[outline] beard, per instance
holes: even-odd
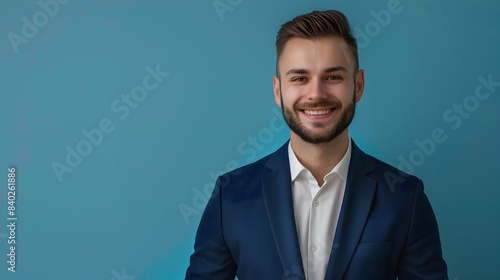
[[[283,98],[281,94],[280,95],[282,112],[284,119],[292,131],[300,137],[303,141],[313,144],[326,143],[332,141],[346,129],[347,129],[354,117],[356,104],[355,99],[356,87],[354,91],[352,102],[348,103],[340,112],[339,120],[331,127],[327,127],[332,124],[325,125],[321,123],[314,124],[315,128],[324,128],[319,132],[315,132],[305,127],[300,121],[298,116],[295,112],[305,109],[310,109],[320,107],[334,107],[338,110],[340,102],[330,102],[326,101],[303,104],[295,104],[293,110],[285,107],[283,102]]]

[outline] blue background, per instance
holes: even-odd
[[[272,92],[272,77],[275,67],[275,35],[281,24],[297,15],[315,10],[338,9],[347,14],[353,27],[359,28],[368,39],[360,43],[360,66],[365,69],[366,89],[350,131],[351,136],[363,150],[395,166],[413,157],[413,173],[423,179],[440,226],[444,256],[449,266],[450,279],[498,279],[500,275],[500,214],[499,159],[500,86],[495,87],[489,97],[467,105],[472,109],[465,118],[452,111],[448,122],[443,115],[455,105],[473,101],[480,76],[500,82],[500,3],[496,1],[422,1],[400,0],[399,12],[380,22],[374,15],[387,8],[389,1],[296,1],[208,0],[142,1],[136,0],[68,1],[44,21],[42,7],[36,0],[0,1],[0,169],[0,279],[128,279],[182,279],[192,250],[194,236],[206,198],[203,193],[213,187],[214,175],[251,162],[278,148],[289,136],[288,129],[274,130],[270,123],[277,118]],[[7,272],[7,169],[10,165],[17,168],[17,273]],[[82,131],[97,129],[102,119],[109,119],[113,127],[72,170],[58,177],[53,168],[54,161],[66,165],[67,147],[74,149],[86,138]],[[119,98],[141,84],[149,66],[170,74],[125,116],[110,107]],[[424,154],[415,143],[431,137],[433,129],[443,130],[447,139]],[[23,34],[24,17],[29,21],[38,20],[37,32]],[[12,32],[26,39],[17,46],[11,43]],[[191,209],[183,216],[180,209]],[[277,125],[284,125],[280,116]]]

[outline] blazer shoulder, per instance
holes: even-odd
[[[274,152],[254,162],[235,169],[224,174],[220,176],[221,180],[224,180],[228,181],[228,185],[232,185],[247,186],[252,185],[253,182],[257,182],[278,166],[282,164],[288,164],[288,152],[287,148],[288,142],[286,142],[283,146]]]
[[[418,177],[414,175],[405,172],[381,160],[370,155],[365,154],[367,158],[371,163],[375,171],[371,174],[371,177],[375,177],[378,181],[388,185],[392,190],[399,187],[407,187],[411,186],[415,187],[419,185],[423,185],[422,180]]]

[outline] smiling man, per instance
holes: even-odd
[[[277,58],[276,75],[273,79],[275,101],[282,110],[284,118],[291,130],[290,140],[275,152],[256,162],[228,173],[219,178],[201,220],[195,243],[195,248],[185,279],[234,279],[236,275],[240,280],[291,279],[354,279],[365,280],[388,279],[447,279],[447,268],[442,256],[437,223],[420,179],[402,172],[362,152],[349,137],[348,128],[354,116],[356,104],[362,97],[364,86],[364,74],[358,65],[357,45],[346,18],[341,12],[331,10],[302,15],[282,25],[276,40]]]

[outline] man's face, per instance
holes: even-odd
[[[363,71],[355,72],[355,62],[342,38],[338,37],[328,37],[314,40],[294,38],[287,42],[278,62],[279,78],[273,76],[275,101],[282,109],[284,118],[294,134],[306,142],[316,144],[330,142],[342,133],[347,133],[347,128],[353,119],[356,103],[361,99],[364,83]]]

